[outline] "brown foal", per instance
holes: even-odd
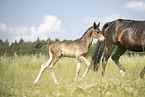
[[[71,56],[76,57],[77,61],[78,60],[76,73],[75,78],[74,82],[75,81],[77,81],[78,76],[80,69],[81,62],[85,63],[87,66],[87,68],[85,72],[81,78],[81,80],[86,76],[91,65],[84,56],[84,54],[88,53],[88,50],[92,42],[93,38],[97,38],[100,41],[104,41],[105,38],[104,37],[100,31],[99,27],[100,23],[99,22],[97,26],[95,22],[94,22],[93,26],[88,29],[81,38],[73,41],[60,42],[56,42],[52,43],[49,47],[49,52],[50,58],[46,63],[42,64],[42,66],[38,75],[35,81],[33,82],[35,83],[40,79],[41,75],[47,66],[49,70],[55,83],[59,84],[56,79],[55,75],[53,71],[53,67],[57,60],[59,60],[61,56],[69,56],[67,57]],[[36,44],[35,48],[37,49],[41,48],[44,44],[48,44],[50,42],[41,42],[37,44]]]

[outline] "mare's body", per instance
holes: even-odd
[[[106,23],[103,27],[102,30],[102,31],[103,36],[104,34],[105,40],[104,42],[98,42],[96,46],[96,48],[94,52],[93,58],[92,58],[94,62],[94,69],[97,70],[99,65],[100,60],[104,49],[105,47],[105,53],[102,60],[102,64],[103,70],[102,74],[103,76],[105,72],[105,68],[107,64],[109,58],[115,46],[117,46],[117,50],[113,56],[112,55],[112,59],[119,68],[122,75],[125,76],[125,71],[121,64],[120,65],[119,60],[120,56],[124,54],[126,50],[129,50],[137,52],[143,52],[145,49],[145,21],[140,21],[128,20],[118,19],[118,20]],[[140,75],[140,77],[143,77],[143,75],[145,72],[145,66]]]

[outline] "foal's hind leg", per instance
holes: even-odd
[[[40,78],[42,74],[45,69],[50,63],[52,61],[52,57],[50,55],[50,58],[46,63],[42,64],[40,71],[35,81],[34,82],[34,83],[38,82],[38,81]]]
[[[112,60],[113,60],[120,70],[121,75],[124,76],[125,76],[125,71],[121,64],[120,65],[119,60],[120,56],[121,56],[125,53],[126,49],[122,46],[121,45],[119,42],[117,45],[117,50],[113,56],[112,55]]]
[[[51,74],[52,78],[54,81],[54,83],[59,84],[56,79],[55,75],[53,71],[53,67],[56,62],[56,61],[60,58],[57,57],[53,58],[50,64],[50,66],[48,66],[48,68]]]

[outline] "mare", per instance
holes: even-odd
[[[102,76],[104,76],[105,70],[105,68],[107,64],[109,58],[115,46],[117,46],[117,49],[114,55],[111,57],[120,70],[121,75],[124,76],[125,76],[125,71],[121,64],[120,65],[119,58],[126,52],[124,51],[129,50],[137,52],[144,52],[145,48],[145,21],[126,20],[122,19],[119,19],[114,21],[106,23],[103,27],[102,30],[102,34],[104,35],[105,39],[106,40],[102,42],[98,41],[96,45],[96,47],[94,53],[92,57],[92,61],[94,65],[94,70],[96,71],[98,70],[101,57],[103,54],[102,63],[103,70],[102,72]],[[145,65],[144,67],[140,74],[140,78],[142,78],[144,77],[145,69]],[[104,47],[105,49],[105,53],[103,56]]]
[[[75,78],[74,82],[75,81],[77,81],[79,70],[80,72],[80,66],[81,62],[85,63],[87,66],[87,68],[81,79],[81,80],[86,76],[89,69],[91,65],[84,56],[87,52],[88,54],[88,50],[92,42],[93,38],[96,38],[100,40],[100,41],[104,41],[105,38],[104,37],[100,31],[99,27],[100,23],[99,23],[96,25],[95,21],[93,25],[93,26],[88,29],[81,38],[73,41],[57,42],[52,43],[49,47],[49,52],[50,58],[46,63],[42,64],[40,71],[35,81],[33,82],[35,83],[39,80],[42,74],[46,67],[48,68],[51,74],[52,78],[54,81],[54,83],[60,84],[57,81],[53,71],[53,67],[56,62],[57,61],[59,60],[61,56],[76,57],[78,63],[77,64],[77,68]],[[37,44],[36,43],[35,49],[39,49],[40,48],[45,44],[49,44],[49,42],[41,42]]]

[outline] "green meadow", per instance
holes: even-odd
[[[105,77],[101,77],[101,73],[102,68],[101,65],[98,72],[94,72],[92,67],[90,70],[88,74],[84,80],[82,81],[73,82],[75,77],[76,70],[77,64],[76,66],[77,60],[74,58],[61,58],[55,65],[53,69],[56,76],[57,81],[60,83],[59,85],[55,84],[52,79],[48,69],[44,71],[42,76],[39,81],[35,84],[33,84],[33,83],[37,76],[40,70],[41,66],[41,64],[45,63],[49,58],[46,56],[41,54],[36,56],[35,55],[27,56],[28,55],[22,56],[18,56],[16,55],[12,57],[5,56],[1,56],[0,59],[0,97],[145,97],[145,79],[140,79],[139,81],[139,74],[145,65],[145,56],[141,56],[137,55],[133,56],[129,56],[125,55],[120,58],[120,62],[121,62],[126,71],[126,76],[121,78],[120,73],[118,68],[111,59],[109,61],[106,68]],[[83,74],[87,66],[83,63],[81,66],[81,72],[80,70],[79,79]],[[91,57],[87,57],[87,58],[90,62]]]

